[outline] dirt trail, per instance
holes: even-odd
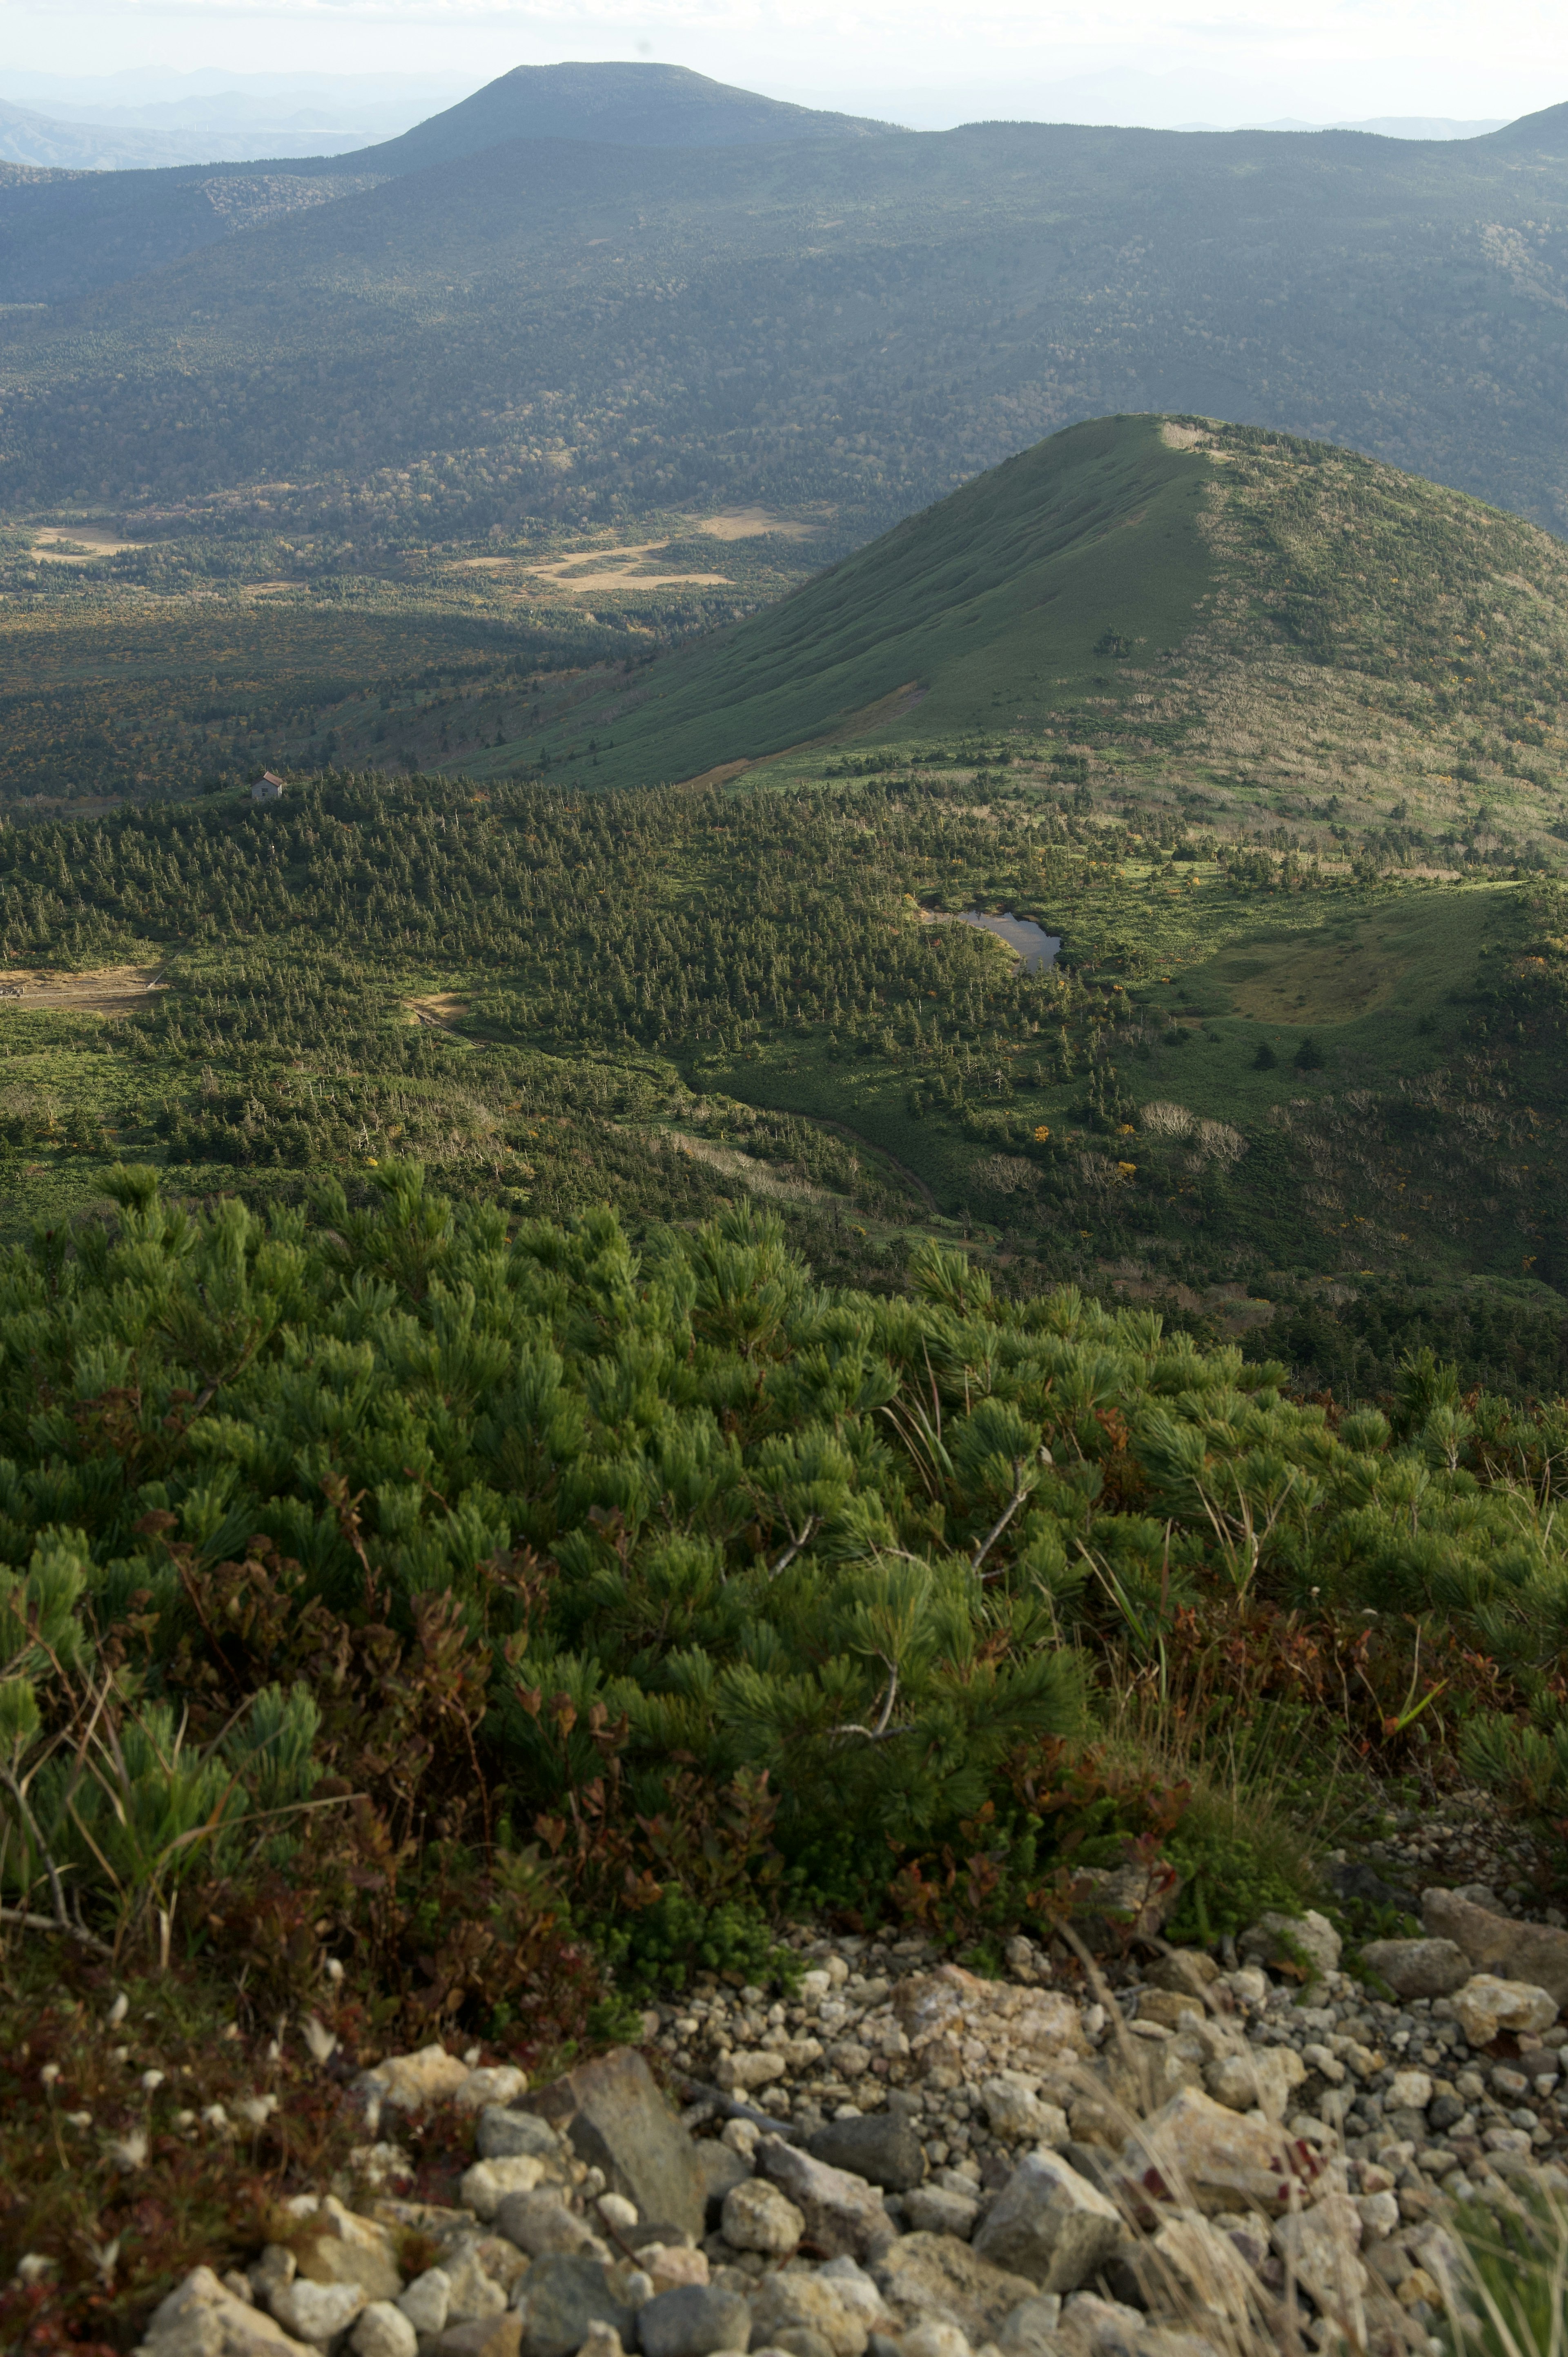
[[[43,1007],[110,1015],[124,1015],[145,1001],[149,992],[161,987],[162,966],[119,966],[74,974],[59,974],[42,970],[0,969],[0,1011],[25,1011]]]
[[[858,737],[905,716],[921,702],[928,691],[917,681],[908,682],[875,702],[841,718],[829,731],[761,757],[745,758],[725,762],[680,782],[693,786],[723,785],[742,773],[810,752],[823,750],[854,741]]]

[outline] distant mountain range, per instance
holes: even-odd
[[[1471,141],[1414,142],[1348,132],[1193,135],[1004,123],[927,135],[764,99],[667,66],[521,68],[400,137],[334,157],[85,176],[10,167],[0,189],[0,302],[38,307],[5,323],[5,493],[11,504],[231,501],[263,482],[381,535],[485,531],[543,513],[577,525],[719,495],[832,506],[846,546],[1074,418],[1126,408],[1203,413],[1349,444],[1563,529],[1568,518],[1568,107],[1555,107]]]
[[[464,83],[411,76],[250,75],[124,73],[99,77],[65,77],[16,71],[0,74],[0,159],[47,167],[113,170],[330,155],[397,135],[439,106],[466,95]]]

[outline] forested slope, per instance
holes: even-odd
[[[847,525],[873,531],[1071,418],[1129,407],[1220,414],[1345,441],[1556,526],[1563,517],[1565,140],[1557,111],[1487,140],[1416,144],[1351,134],[1200,135],[1019,124],[699,149],[516,140],[273,223],[78,304],[7,322],[6,477],[13,502],[183,498],[270,480],[330,487],[352,514],[416,516],[398,470],[439,453],[451,512],[475,532],[525,512],[607,519],[675,499],[730,497],[836,502]],[[0,293],[29,304],[81,283],[16,231]]]

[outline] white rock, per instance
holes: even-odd
[[[1424,2110],[1432,2099],[1433,2083],[1430,2074],[1424,2071],[1413,2068],[1395,2071],[1385,2092],[1384,2100],[1386,2108]]]
[[[1239,1947],[1245,1961],[1306,1972],[1310,1979],[1319,1982],[1338,1968],[1341,1952],[1340,1936],[1326,1918],[1315,1910],[1306,1910],[1300,1918],[1273,1911],[1264,1913],[1240,1936]]]
[[[1184,2088],[1146,2122],[1122,2150],[1122,2167],[1133,2179],[1207,2213],[1256,2207],[1277,2217],[1294,2187],[1298,2198],[1308,2199],[1320,2173],[1318,2164],[1295,2151],[1277,2123],[1231,2111],[1196,2088]]]
[[[870,2330],[854,2304],[842,2297],[837,2284],[818,2275],[775,2273],[767,2275],[750,2297],[754,2342],[760,2350],[781,2332],[800,2327],[818,2333],[837,2357],[864,2357]]]
[[[1447,2001],[1472,2048],[1489,2047],[1500,2029],[1538,2032],[1551,2027],[1557,2018],[1558,2007],[1546,1990],[1530,1984],[1505,1980],[1488,1974],[1476,1975]]]
[[[889,2322],[890,2312],[876,2282],[853,2257],[843,2255],[826,2262],[818,2269],[819,2279],[832,2284],[838,2298],[852,2313],[859,2316],[871,2331]]]
[[[1178,2304],[1185,2310],[1190,2306],[1229,2328],[1230,2333],[1244,2334],[1259,2317],[1258,2282],[1230,2235],[1195,2211],[1183,2211],[1165,2221],[1150,2246],[1181,2296]]]
[[[991,2264],[1035,2282],[1047,2291],[1065,2292],[1078,2287],[1110,2255],[1122,2237],[1122,2222],[1115,2205],[1054,2153],[1036,2152],[1024,2158],[991,2209],[972,2243],[976,2255]]]
[[[514,2065],[497,2065],[473,2069],[455,2090],[455,2099],[461,2107],[477,2111],[489,2104],[503,2106],[514,2104],[527,2092],[529,2082],[525,2072]]]
[[[434,2266],[413,2280],[394,2303],[420,2335],[436,2335],[444,2330],[447,2323],[450,2302],[450,2280],[444,2267]]]
[[[1397,2196],[1388,2190],[1355,2197],[1355,2205],[1362,2224],[1362,2245],[1387,2238],[1399,2227],[1400,2216]]]
[[[736,2249],[781,2255],[793,2252],[800,2243],[805,2222],[802,2213],[778,2188],[765,2179],[753,2178],[736,2186],[725,2195],[722,2209],[722,2230],[725,2239]]]
[[[949,2322],[927,2320],[904,2335],[901,2345],[904,2357],[972,2357],[972,2345],[967,2336],[956,2326]]]
[[[259,2259],[251,2266],[248,2275],[253,2297],[269,2305],[273,2292],[292,2283],[298,2272],[298,2263],[295,2252],[285,2244],[266,2244]]]
[[[198,2267],[155,2310],[135,2357],[314,2357],[314,2353],[288,2334],[269,2314],[230,2293],[210,2268]]]
[[[1358,2256],[1362,2223],[1353,2201],[1343,2193],[1329,2193],[1310,2210],[1277,2220],[1270,2234],[1273,2246],[1320,2308],[1349,2330],[1359,2344],[1365,2341],[1359,2306],[1368,2287],[1367,2270]]]
[[[715,2072],[716,2083],[726,2092],[751,2092],[773,2083],[786,2075],[788,2066],[782,2055],[769,2049],[733,2052],[721,2058]]]
[[[412,2323],[394,2303],[377,2300],[368,2305],[356,2321],[349,2335],[349,2345],[356,2357],[417,2357],[418,2337]]]
[[[343,2282],[320,2284],[297,2276],[293,2283],[274,2290],[270,2297],[274,2317],[298,2340],[322,2349],[350,2326],[367,2304],[366,2293],[359,2284]]]
[[[447,2255],[444,2268],[448,2283],[448,2325],[481,2321],[503,2312],[508,2305],[505,2291],[486,2273],[476,2252],[470,2247]]]
[[[1291,2092],[1306,2079],[1306,2065],[1293,2047],[1249,2048],[1243,2052],[1229,2053],[1208,2062],[1204,2069],[1204,2083],[1209,2094],[1231,2110],[1244,2113],[1260,2108],[1270,2121],[1284,2118]]]
[[[638,2225],[639,2215],[635,2203],[617,2193],[607,2192],[600,2196],[596,2205],[601,2217],[612,2231],[625,2235]],[[520,2190],[532,2190],[525,2187]]]
[[[643,2245],[638,2251],[639,2271],[646,2274],[651,2286],[650,2298],[670,2290],[694,2286],[706,2286],[710,2280],[710,2263],[705,2252],[682,2245],[656,2243]]]
[[[413,2111],[455,2097],[471,2075],[469,2066],[436,2043],[413,2053],[389,2058],[364,2075],[362,2084],[396,2108]]]
[[[536,2190],[545,2173],[544,2161],[532,2156],[514,2156],[477,2162],[466,2171],[460,2182],[459,2198],[463,2206],[472,2209],[482,2222],[493,2220],[502,2200],[511,2193]]]
[[[1011,2142],[1026,2141],[1058,2149],[1070,2139],[1067,2114],[1058,2106],[1039,2098],[1037,2078],[1014,2070],[1003,2070],[982,2084],[981,2094],[993,2132]]]
[[[353,2213],[332,2194],[321,2201],[295,2244],[299,2274],[318,2284],[357,2284],[370,2302],[394,2299],[403,2284],[393,2236],[382,2222]]]

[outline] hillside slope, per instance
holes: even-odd
[[[1414,824],[1414,813],[1529,835],[1554,865],[1568,812],[1568,554],[1557,540],[1515,517],[1341,449],[1208,421],[1130,416],[1076,425],[1004,463],[734,629],[658,661],[634,709],[618,678],[603,704],[581,698],[527,750],[555,764],[596,737],[599,782],[673,780],[847,732],[860,753],[978,737],[1103,749],[1123,784],[1199,785],[1214,802],[1309,815],[1303,794],[1333,796],[1336,817]]]
[[[1558,527],[1568,518],[1568,166],[1552,113],[1487,139],[1416,144],[1355,134],[1204,135],[1021,124],[680,149],[527,138],[397,177],[153,270],[158,252],[237,196],[234,177],[206,175],[210,199],[174,176],[0,191],[0,300],[35,305],[104,284],[81,306],[7,320],[6,498],[13,504],[184,500],[284,483],[294,511],[328,501],[349,520],[423,532],[430,518],[402,470],[439,459],[444,528],[480,535],[521,515],[611,522],[700,498],[832,504],[851,544],[1073,419],[1131,408],[1213,414],[1345,442]],[[341,156],[312,167],[317,195],[367,166]],[[169,213],[156,237],[137,224],[161,203]]]
[[[650,62],[521,66],[393,140],[357,151],[344,165],[400,174],[484,152],[515,140],[580,139],[618,145],[699,148],[828,136],[862,137],[886,134],[893,126],[840,113],[793,105],[722,83],[682,68]]]

